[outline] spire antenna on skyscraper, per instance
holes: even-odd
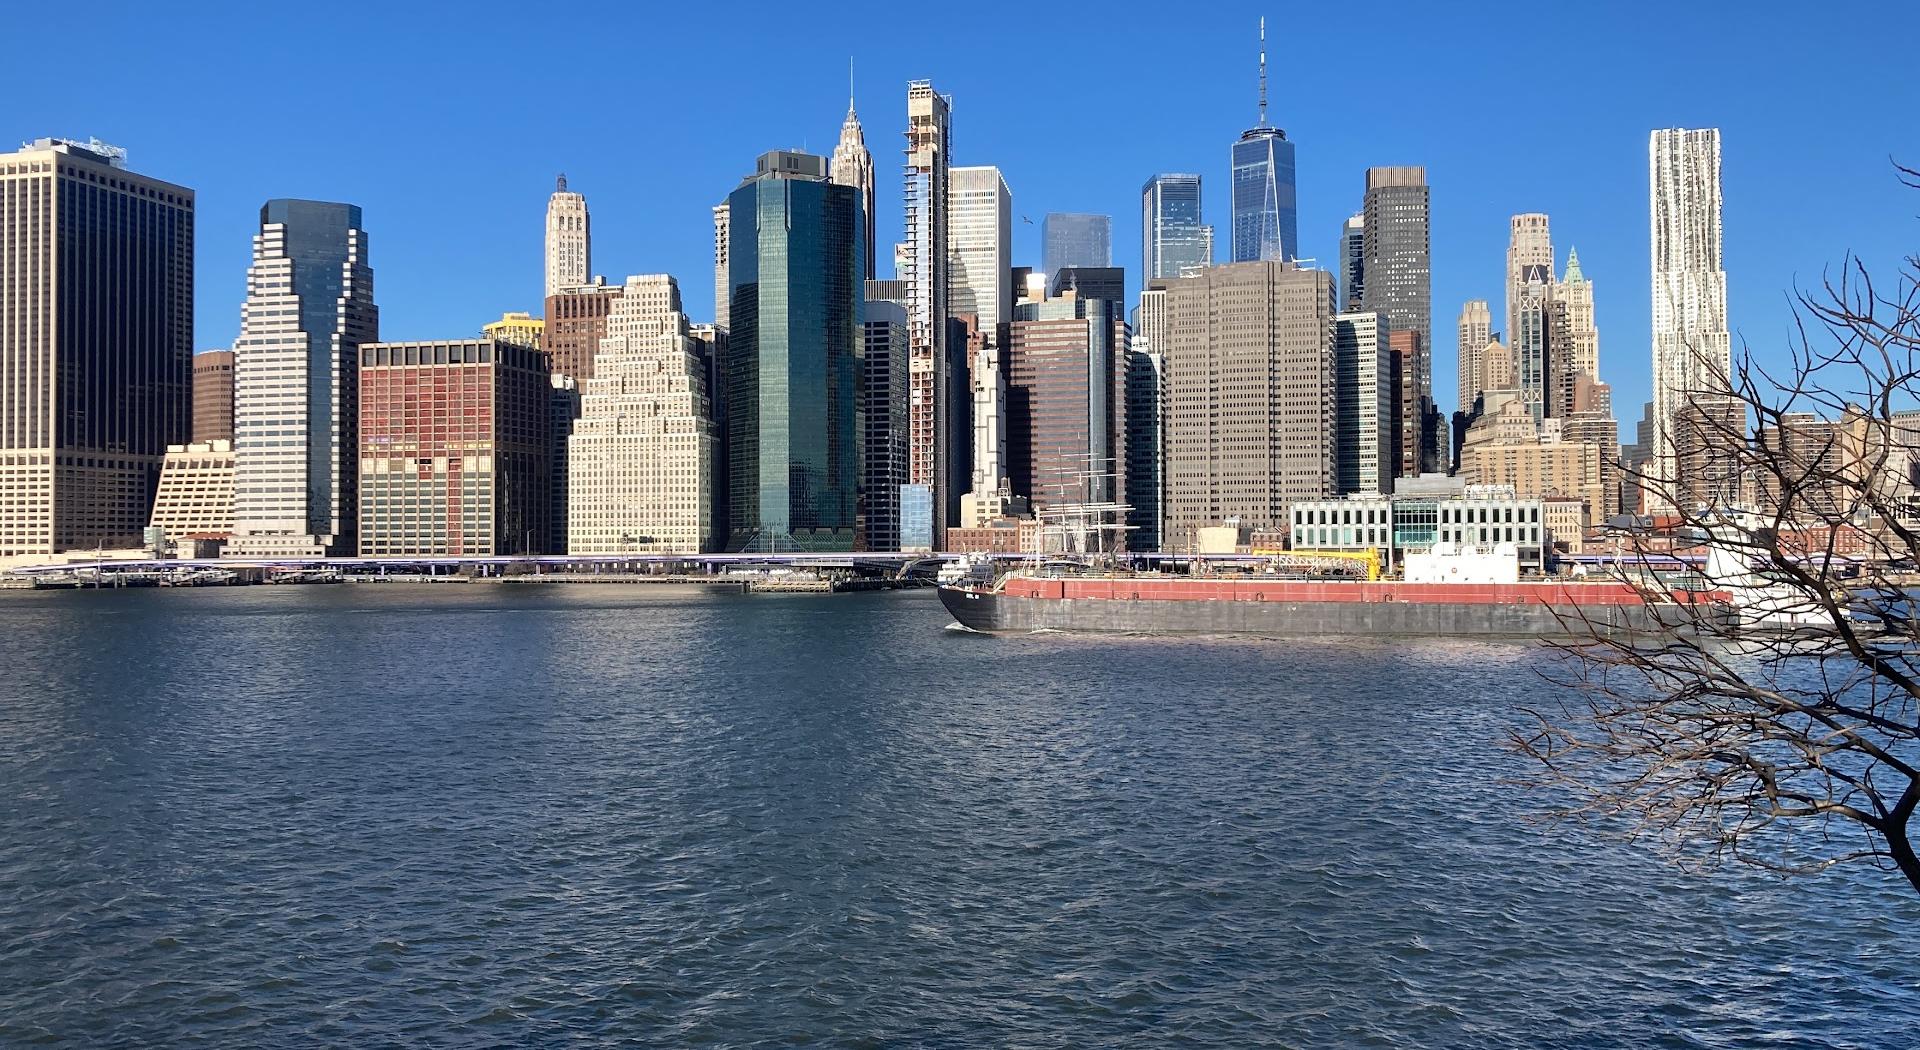
[[[1259,81],[1258,96],[1259,116],[1258,125],[1263,127],[1267,125],[1267,88],[1265,34],[1265,21],[1263,15],[1259,20]]]

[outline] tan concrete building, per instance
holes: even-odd
[[[715,540],[714,504],[716,428],[706,370],[682,307],[677,283],[668,275],[630,276],[610,312],[594,376],[583,384],[580,416],[569,439],[568,552],[578,554],[642,552],[689,553],[710,549]]]
[[[1164,550],[1188,550],[1199,529],[1233,520],[1254,528],[1285,530],[1291,504],[1334,495],[1336,382],[1332,338],[1335,292],[1332,274],[1277,261],[1221,265],[1167,284],[1166,386]]]
[[[226,539],[233,532],[235,457],[230,439],[169,446],[163,461],[159,485],[148,523],[149,527],[164,529],[169,539]]]
[[[1463,306],[1458,322],[1457,354],[1458,370],[1458,409],[1463,412],[1471,412],[1475,398],[1486,386],[1483,360],[1486,349],[1493,340],[1492,319],[1488,301],[1475,299],[1467,301]]]
[[[1520,498],[1578,497],[1586,506],[1590,522],[1602,521],[1607,515],[1606,487],[1602,475],[1602,447],[1586,442],[1526,440],[1492,440],[1492,436],[1512,415],[1529,415],[1522,402],[1508,402],[1494,420],[1471,427],[1462,450],[1460,472],[1469,486],[1502,486],[1512,488]]]

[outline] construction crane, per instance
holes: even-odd
[[[1276,566],[1282,565],[1291,560],[1296,560],[1309,566],[1326,561],[1346,561],[1364,567],[1368,582],[1376,582],[1382,578],[1382,564],[1378,552],[1372,549],[1351,551],[1256,548],[1250,552],[1255,555],[1272,558]]]

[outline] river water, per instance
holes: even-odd
[[[605,585],[387,585],[0,594],[0,1045],[473,1045],[846,1046],[1909,1047],[1920,1045],[1920,901],[1893,875],[1853,869],[1790,883],[1742,869],[1689,875],[1616,838],[1529,820],[1547,801],[1502,783],[1522,768],[1499,744],[1519,700],[1541,692],[1539,649],[1516,642],[1163,640],[1041,635],[1000,639],[954,631],[931,593],[744,597]]]

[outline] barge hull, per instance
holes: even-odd
[[[1333,600],[1289,601],[1272,598],[1180,599],[1031,597],[942,586],[939,593],[947,609],[964,627],[983,632],[1025,632],[1043,630],[1099,633],[1294,636],[1459,636],[1572,637],[1593,631],[1613,634],[1687,622],[1691,614],[1684,607],[1622,602],[1553,604],[1543,600],[1498,602],[1480,601]]]

